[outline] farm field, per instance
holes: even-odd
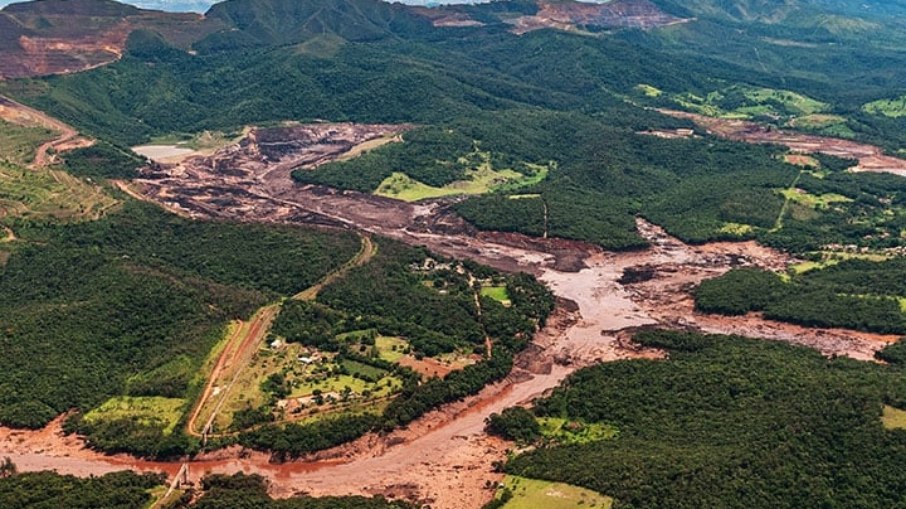
[[[13,166],[0,163],[0,220],[9,225],[21,222],[41,221],[45,220],[65,222],[95,220],[114,210],[120,202],[99,186],[87,183],[63,171],[46,169],[34,170],[19,166]]]
[[[483,160],[474,168],[465,170],[464,175],[465,179],[454,181],[441,187],[435,187],[417,181],[403,173],[394,173],[383,181],[374,192],[377,195],[411,202],[447,196],[466,195],[479,195],[501,190],[513,190],[534,185],[544,180],[548,174],[548,168],[535,166],[533,175],[526,175],[510,169],[496,169],[492,167],[488,154],[480,153],[477,155]]]
[[[85,414],[84,419],[86,423],[96,423],[102,421],[111,421],[126,420],[135,421],[144,426],[161,428],[164,435],[168,435],[174,432],[185,408],[186,400],[177,398],[149,397],[121,397],[112,398],[96,408]]]
[[[38,148],[56,137],[56,133],[43,127],[16,125],[0,120],[0,220],[8,228],[18,222],[43,221],[76,221],[95,220],[116,207],[119,202],[99,186],[74,177],[58,168],[43,166],[32,167]]]
[[[512,498],[502,505],[501,509],[565,509],[587,508],[610,509],[613,504],[613,500],[589,490],[567,484],[531,479],[523,477],[509,475],[504,478],[501,489],[512,494]]]

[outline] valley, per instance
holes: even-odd
[[[273,495],[288,496],[302,490],[312,495],[375,494],[391,495],[444,508],[462,507],[464,493],[469,493],[468,505],[477,507],[493,496],[493,491],[469,489],[503,479],[489,468],[493,462],[503,459],[509,444],[483,435],[484,418],[509,406],[524,404],[556,387],[569,373],[601,362],[659,356],[658,351],[639,348],[630,341],[632,331],[649,326],[753,336],[808,346],[828,355],[871,361],[875,353],[899,337],[842,330],[806,328],[751,316],[717,317],[695,313],[689,289],[736,266],[783,271],[797,260],[753,242],[719,243],[689,246],[666,234],[662,229],[640,220],[637,227],[651,247],[638,253],[610,253],[588,244],[476,231],[450,213],[443,200],[410,204],[368,195],[293,184],[288,173],[298,166],[313,168],[355,146],[312,137],[311,132],[344,132],[342,126],[323,125],[296,128],[297,136],[276,140],[275,133],[256,133],[212,159],[191,159],[177,165],[150,165],[133,185],[149,199],[196,219],[225,219],[271,223],[334,225],[425,246],[446,256],[471,259],[507,271],[528,271],[549,285],[561,301],[547,327],[537,334],[528,350],[517,358],[515,371],[504,381],[490,386],[479,394],[426,415],[403,430],[380,436],[371,434],[349,444],[280,465],[272,465],[267,454],[230,449],[201,456],[189,462],[190,477],[196,481],[205,473],[255,472],[271,479]],[[125,467],[173,474],[180,463],[157,463],[87,452],[78,440],[61,437],[58,420],[40,432],[6,432],[0,451],[24,470],[55,469],[63,473],[99,474]],[[379,136],[394,128],[361,126],[361,137]],[[648,274],[641,281],[620,283],[627,271]],[[209,425],[189,419],[189,433],[206,432]],[[366,471],[373,482],[364,484],[360,480]],[[41,442],[48,444],[42,453],[34,453]],[[216,368],[211,380],[223,377]]]
[[[460,509],[717,507],[873,509],[901,504],[906,457],[906,341],[906,116],[902,115],[906,62],[901,7],[875,0],[790,0],[781,4],[749,0],[617,0],[602,2],[520,0],[427,7],[373,0],[226,0],[200,14],[144,10],[113,0],[43,0],[2,5],[0,14],[0,506],[13,508],[184,509]]]

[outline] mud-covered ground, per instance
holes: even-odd
[[[266,455],[232,448],[191,462],[190,477],[196,480],[207,472],[254,472],[267,476],[277,497],[309,492],[314,495],[381,494],[427,503],[436,508],[478,508],[492,497],[493,491],[484,487],[502,479],[491,466],[505,457],[509,444],[483,434],[484,418],[509,406],[525,404],[560,384],[565,377],[579,368],[620,359],[662,357],[662,352],[643,350],[631,342],[632,333],[642,327],[656,326],[741,334],[811,346],[829,355],[843,355],[868,360],[893,337],[839,330],[816,330],[765,320],[758,316],[720,317],[695,314],[689,290],[701,281],[742,265],[783,271],[794,259],[752,242],[685,245],[654,225],[639,220],[639,230],[652,246],[642,252],[612,253],[584,243],[477,231],[449,211],[447,201],[410,204],[373,196],[310,186],[297,186],[289,177],[293,167],[312,167],[353,150],[355,145],[399,132],[399,127],[320,123],[309,130],[304,141],[263,147],[260,134],[205,158],[191,159],[179,165],[148,168],[132,188],[142,196],[190,217],[297,224],[308,223],[356,229],[427,247],[446,256],[471,259],[503,270],[530,272],[546,283],[559,298],[557,310],[529,348],[518,357],[516,369],[505,381],[486,387],[480,394],[433,412],[405,428],[386,435],[372,434],[354,442],[293,463],[274,465]],[[174,472],[179,465],[142,462],[125,457],[106,457],[83,449],[78,439],[60,437],[58,421],[41,432],[0,431],[0,456],[9,456],[24,470],[52,469],[82,475],[97,474],[126,467]]]

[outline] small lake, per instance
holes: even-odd
[[[195,153],[196,151],[192,149],[175,145],[145,145],[132,147],[132,150],[138,154],[143,156],[156,162],[164,162],[171,161],[175,158],[179,158],[186,157]]]

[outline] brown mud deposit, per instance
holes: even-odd
[[[855,159],[860,162],[852,171],[877,172],[890,173],[906,177],[906,159],[886,155],[880,147],[843,139],[813,135],[779,129],[754,122],[742,120],[715,118],[693,113],[664,109],[658,109],[661,113],[678,118],[688,119],[703,127],[711,134],[737,141],[762,144],[775,144],[787,146],[791,151],[801,153],[819,153],[849,159]]]
[[[507,271],[527,271],[545,281],[559,298],[557,309],[526,351],[518,356],[515,369],[505,381],[486,387],[479,394],[426,415],[406,428],[384,435],[370,434],[349,444],[292,463],[274,465],[266,455],[232,448],[190,462],[190,477],[195,480],[207,472],[255,472],[270,478],[272,493],[282,497],[304,492],[314,495],[381,494],[427,503],[436,508],[478,508],[494,495],[483,486],[501,480],[491,464],[504,459],[509,444],[483,434],[484,418],[509,406],[527,404],[560,384],[567,375],[582,367],[622,359],[662,357],[661,352],[642,349],[630,341],[632,333],[642,327],[653,326],[745,334],[811,346],[827,353],[866,359],[893,338],[838,330],[812,330],[755,317],[717,317],[695,314],[689,291],[696,283],[742,265],[782,271],[793,261],[787,256],[752,242],[689,246],[667,235],[662,229],[639,220],[638,227],[652,247],[640,252],[612,253],[578,242],[476,231],[437,200],[411,204],[359,193],[293,184],[289,174],[295,167],[312,168],[351,150],[358,144],[399,131],[401,127],[342,124],[318,124],[280,131],[257,130],[239,144],[222,149],[210,157],[191,158],[179,165],[149,167],[135,183],[145,198],[192,217],[297,224],[316,224],[355,229],[425,246],[446,256],[471,259]],[[109,457],[85,450],[77,439],[60,437],[57,423],[39,432],[0,431],[0,456],[10,456],[22,470],[54,469],[83,476],[123,468],[175,472],[179,465],[143,462],[119,456]]]
[[[514,26],[512,32],[520,35],[531,31],[548,28],[564,30],[574,30],[590,27],[607,29],[626,28],[652,29],[687,22],[692,20],[675,17],[666,13],[648,0],[618,0],[602,3],[593,3],[569,1],[559,1],[553,2],[544,0],[539,2],[539,10],[535,15],[521,16],[511,21]]]

